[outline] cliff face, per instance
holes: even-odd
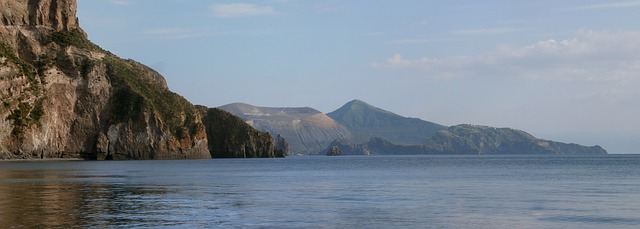
[[[209,108],[201,107],[200,111],[204,118],[207,135],[210,136],[208,144],[212,158],[271,158],[285,155],[276,155],[272,136],[268,133],[261,132],[254,129],[237,116],[223,110],[216,108]]]
[[[13,26],[22,27],[26,26],[57,30],[70,30],[78,28],[78,21],[76,15],[77,4],[75,0],[0,0],[0,19],[3,26]]]
[[[201,113],[190,103],[180,96],[168,90],[165,79],[154,70],[132,60],[123,60],[91,43],[78,25],[75,0],[0,0],[0,99],[0,158],[67,158],[104,159],[163,159],[210,158],[207,135]]]

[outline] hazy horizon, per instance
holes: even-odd
[[[194,103],[214,107],[236,102],[272,107],[312,107],[327,114],[354,99],[359,99],[378,107],[408,117],[414,117],[446,125],[465,123],[521,129],[540,137],[589,145],[600,144],[612,153],[628,153],[640,147],[633,139],[640,136],[640,79],[640,48],[639,1],[472,1],[342,1],[330,0],[310,1],[288,0],[236,1],[174,0],[78,0],[78,15],[81,26],[98,45],[124,58],[135,59],[157,70],[165,76],[171,89]]]

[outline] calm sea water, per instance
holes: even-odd
[[[613,155],[588,157],[490,156],[416,156],[360,157],[296,157],[276,159],[165,161],[53,162],[0,162],[0,228],[60,227],[103,228],[314,228],[640,228],[640,156]]]

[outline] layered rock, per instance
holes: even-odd
[[[76,12],[77,7],[76,0],[0,0],[0,21],[3,26],[9,26],[22,27],[29,26],[33,28],[40,28],[58,30],[71,30],[79,28]]]

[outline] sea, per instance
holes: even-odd
[[[281,159],[225,159],[158,161],[14,161],[0,162],[0,228],[564,228],[640,228],[640,155],[564,156],[477,156],[346,156],[342,157],[300,156]]]

